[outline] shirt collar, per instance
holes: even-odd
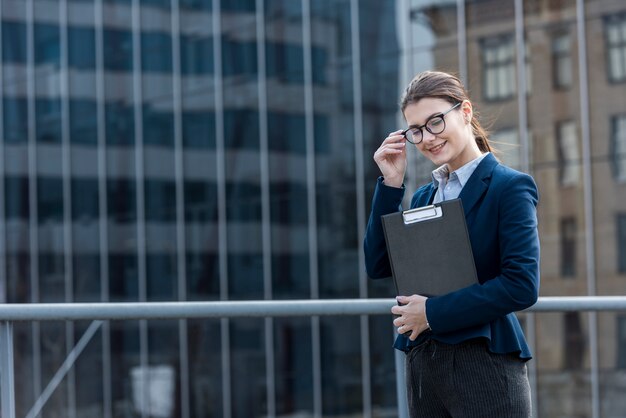
[[[447,164],[445,164],[432,171],[432,177],[435,187],[439,187],[440,184],[445,184],[450,179],[454,180],[456,177],[462,188],[464,186],[482,160],[490,152],[487,152],[472,160],[450,174]]]

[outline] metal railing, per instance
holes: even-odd
[[[337,299],[327,300],[235,301],[193,302],[105,303],[13,304],[0,305],[0,397],[2,418],[15,418],[15,394],[13,344],[13,322],[94,320],[48,385],[27,416],[36,416],[58,384],[100,326],[104,320],[170,319],[257,317],[377,315],[390,314],[390,308],[396,304],[395,299]],[[524,312],[601,311],[626,311],[626,296],[604,296],[602,297],[541,297],[536,304]],[[398,404],[399,415],[404,416],[407,407]]]

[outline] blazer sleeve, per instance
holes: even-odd
[[[528,308],[537,301],[539,289],[539,266],[540,250],[537,226],[536,207],[538,200],[538,192],[533,178],[525,174],[519,174],[510,178],[503,186],[499,201],[492,203],[498,205],[498,218],[492,222],[498,222],[497,231],[499,251],[500,257],[500,274],[481,284],[476,284],[445,295],[429,298],[426,303],[426,313],[433,332],[440,333],[456,331],[465,328],[485,324],[511,313]]]
[[[404,185],[400,188],[386,186],[383,181],[383,177],[379,177],[377,182],[372,201],[372,207],[364,238],[364,248],[366,272],[370,278],[377,279],[390,277],[392,274],[388,258],[381,217],[383,215],[400,211],[405,189]]]

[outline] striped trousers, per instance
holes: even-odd
[[[409,409],[411,418],[423,417],[432,418],[526,418],[531,417],[531,399],[526,364],[514,354],[498,354],[490,353],[484,340],[472,340],[453,345],[446,344],[429,339],[411,350],[406,356],[406,374]]]

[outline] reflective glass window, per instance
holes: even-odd
[[[108,102],[105,106],[106,136],[107,145],[130,145],[134,144],[135,127],[134,126],[134,110],[131,105],[121,102]]]
[[[37,23],[34,28],[35,46],[35,63],[39,65],[44,63],[60,65],[60,31],[58,26],[54,25]]]
[[[104,50],[104,67],[106,70],[131,72],[133,68],[133,63],[132,34],[129,30],[109,29],[105,29],[103,36],[104,40],[103,44]]]
[[[2,55],[3,63],[20,63],[25,64],[27,60],[26,33],[26,25],[21,22],[8,21],[2,20]]]
[[[91,28],[70,26],[68,29],[68,63],[70,67],[82,70],[93,69],[95,68],[95,31]]]
[[[620,115],[612,117],[611,122],[612,131],[611,134],[611,141],[612,157],[614,178],[619,182],[626,181],[626,115]]]
[[[553,76],[553,83],[556,88],[563,89],[571,87],[573,81],[572,62],[572,45],[570,33],[563,33],[554,37],[552,41],[552,54]]]
[[[610,82],[621,82],[626,81],[626,13],[619,13],[606,18],[606,35],[608,62],[607,68]]]
[[[182,75],[192,75],[213,74],[214,70],[213,37],[205,37],[182,35],[180,38],[181,69]]]
[[[69,119],[70,127],[70,139],[72,143],[87,145],[97,145],[97,105],[95,101],[91,100],[82,100],[72,99],[69,103],[69,107],[70,115]]]
[[[143,72],[166,73],[172,73],[172,42],[171,35],[167,33],[157,32],[142,32],[141,37],[141,64]]]
[[[28,139],[28,107],[27,100],[23,98],[15,98],[3,96],[3,111],[4,137],[4,141],[8,143],[25,143]]]
[[[581,159],[578,143],[577,127],[575,121],[566,121],[557,124],[557,136],[558,150],[559,172],[560,182],[561,186],[573,186],[578,184],[580,179]]]
[[[571,278],[576,276],[577,268],[577,243],[578,235],[576,218],[568,218],[561,219],[560,231],[561,239],[561,255],[560,259],[561,269],[561,276]]]
[[[36,125],[37,141],[44,143],[60,143],[62,134],[61,131],[61,104],[60,99],[37,99],[35,104],[36,108]]]

